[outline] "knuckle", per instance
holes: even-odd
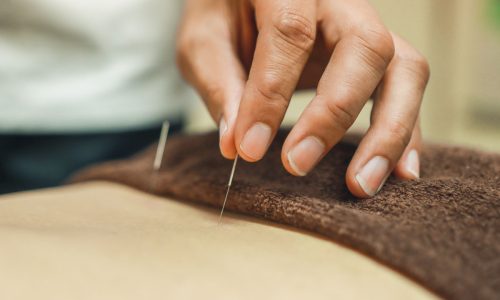
[[[410,142],[412,131],[408,126],[400,121],[393,120],[385,127],[386,137],[388,139],[394,143],[402,149],[404,149],[408,144]]]
[[[221,86],[213,84],[206,83],[203,88],[201,92],[201,95],[205,103],[207,103],[210,107],[211,105],[215,105],[217,106],[222,104],[224,99],[224,90]]]
[[[430,77],[430,67],[429,63],[425,57],[419,53],[415,55],[414,55],[412,59],[413,62],[420,75],[424,80],[427,83]]]
[[[190,35],[184,34],[186,35],[179,36],[177,39],[175,52],[176,62],[180,69],[183,70],[186,66],[188,64],[189,58],[189,49],[193,49],[193,47],[195,43],[195,39]]]
[[[383,66],[384,68],[390,63],[393,58],[395,54],[395,47],[394,42],[392,36],[389,31],[382,26],[375,27],[369,28],[364,27],[355,31],[355,35],[359,41],[360,45],[368,59],[378,66]]]
[[[424,85],[426,85],[430,78],[430,66],[428,60],[421,54],[417,50],[412,50],[402,54],[398,54],[398,58],[402,63],[403,66],[410,72],[414,74],[417,78],[421,79]]]
[[[282,84],[280,80],[275,76],[267,76],[265,80],[256,85],[255,89],[262,100],[264,105],[274,107],[280,110],[286,109],[288,105],[288,98],[282,90]]]
[[[328,112],[331,116],[332,120],[336,126],[340,128],[341,130],[346,131],[351,127],[354,122],[356,118],[354,114],[352,113],[350,108],[346,101],[326,101],[326,107]]]
[[[186,63],[186,58],[184,49],[181,46],[179,42],[178,41],[175,53],[175,57],[177,66],[181,69],[183,68],[183,67]]]
[[[224,102],[224,89],[220,86],[213,84],[207,83],[203,83],[203,86],[198,89],[199,94],[206,106],[210,114],[214,120],[218,120],[222,114],[222,110]]]
[[[315,27],[311,21],[299,13],[287,11],[278,14],[273,23],[275,29],[277,33],[278,37],[282,39],[293,46],[305,51],[311,51],[315,40]]]

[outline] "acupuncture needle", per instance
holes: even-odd
[[[235,160],[234,158],[232,169],[230,175],[229,181],[228,183],[226,192],[224,200],[220,214],[218,222],[218,225],[220,225],[222,218],[224,210],[228,197],[232,183],[239,155],[236,155]]]
[[[160,170],[164,154],[165,147],[167,140],[170,124],[168,121],[164,121],[162,125],[162,127],[158,144],[155,158],[153,166],[154,171],[157,172]]]

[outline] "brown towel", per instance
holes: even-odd
[[[371,199],[359,200],[350,195],[345,185],[344,176],[348,164],[356,148],[356,139],[345,140],[331,151],[313,172],[304,178],[294,177],[285,172],[280,161],[280,151],[286,132],[280,132],[270,151],[260,163],[252,164],[241,161],[238,165],[227,206],[228,210],[258,217],[316,232],[368,255],[406,275],[446,298],[461,299],[500,299],[500,155],[484,153],[461,148],[427,145],[422,155],[422,179],[418,181],[402,181],[391,177],[379,194]],[[148,192],[206,204],[217,207],[221,206],[232,163],[219,155],[217,133],[172,138],[167,145],[163,166],[159,174],[152,172],[153,148],[127,161],[110,162],[84,171],[75,177],[75,181],[104,179],[123,183]]]

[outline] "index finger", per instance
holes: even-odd
[[[282,121],[291,98],[313,46],[316,35],[316,6],[315,1],[305,0],[291,0],[287,1],[271,0],[255,0],[255,8],[258,27],[259,31],[256,48],[248,80],[246,84],[236,123],[235,136],[235,142],[239,153],[246,161],[257,161],[263,157]]]

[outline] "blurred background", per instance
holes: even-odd
[[[433,142],[461,144],[492,151],[500,151],[500,0],[370,0],[377,9],[388,27],[409,41],[429,59],[431,68],[431,79],[426,94],[422,110],[421,124],[425,139]],[[204,130],[211,127],[216,128],[199,101],[191,110],[187,130],[194,131]],[[292,125],[315,92],[299,92],[293,100],[283,125]],[[352,130],[363,131],[368,125],[370,106],[368,104]]]
[[[157,141],[162,121],[169,119],[172,125],[172,132],[184,130],[192,132],[216,129],[202,103],[180,78],[175,63],[175,35],[185,0],[92,0],[82,1],[50,0],[0,1],[0,194],[62,184],[73,173],[88,165],[129,156]],[[421,113],[421,123],[425,140],[433,142],[464,145],[500,153],[500,0],[370,0],[389,28],[409,41],[428,58],[432,72]],[[314,95],[314,91],[303,91],[294,95],[283,126],[292,126]],[[367,104],[351,131],[363,132],[368,126],[371,104]]]

